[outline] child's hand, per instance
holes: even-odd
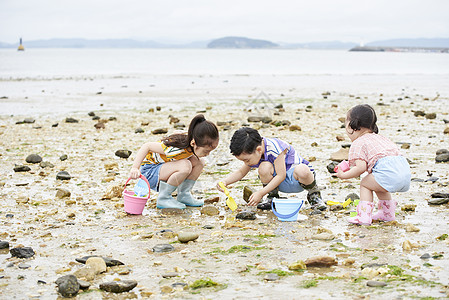
[[[255,205],[259,204],[263,197],[263,196],[264,195],[259,192],[254,192],[250,197],[248,203],[248,205],[253,206],[257,206]]]
[[[223,181],[220,181],[216,183],[216,187],[220,192],[224,192],[224,191],[219,184],[221,182],[223,183],[226,188],[227,186],[227,184]]]
[[[337,170],[335,175],[339,178],[342,179],[342,177],[341,177],[344,173],[341,169],[337,167]]]
[[[131,168],[130,175],[129,173],[129,178],[134,179],[136,179],[140,177],[141,173],[139,169],[137,168],[133,168],[135,167]]]

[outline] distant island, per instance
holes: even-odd
[[[217,39],[210,42],[207,46],[207,48],[225,48],[246,49],[275,48],[280,46],[276,44],[269,41],[252,39],[243,37],[226,37]]]
[[[327,41],[303,43],[287,43],[279,42],[275,43],[267,40],[253,39],[245,37],[237,37],[231,36],[212,40],[198,41],[181,44],[170,44],[153,41],[142,41],[130,39],[106,39],[100,40],[76,39],[62,39],[58,38],[46,40],[23,40],[23,46],[28,49],[37,48],[133,48],[170,49],[176,49],[180,48],[187,49],[285,49],[335,49],[355,51],[388,51],[411,52],[438,52],[449,53],[449,38],[421,39],[399,39],[370,42],[365,45],[361,46],[357,43],[337,41]],[[18,48],[19,42],[11,44],[0,42],[0,48]]]
[[[398,39],[379,41],[369,43],[363,46],[357,46],[350,49],[350,51],[369,51],[392,52],[436,52],[449,53],[449,39]]]

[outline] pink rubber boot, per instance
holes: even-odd
[[[397,204],[395,200],[379,200],[378,205],[378,212],[374,214],[373,213],[372,219],[374,220],[387,221],[394,221],[395,219],[395,211]]]
[[[371,225],[372,221],[372,211],[374,207],[374,203],[367,201],[360,201],[358,205],[357,206],[357,216],[346,219],[351,223],[353,224],[366,225]]]

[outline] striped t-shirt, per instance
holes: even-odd
[[[176,147],[170,146],[166,146],[161,140],[160,143],[163,149],[164,153],[165,154],[156,153],[152,152],[148,152],[141,165],[154,164],[164,163],[166,162],[184,159],[188,158],[193,155],[193,152],[191,152],[186,149],[181,149]]]
[[[259,166],[262,162],[267,161],[273,164],[277,157],[286,149],[288,149],[285,159],[286,166],[286,170],[289,170],[293,165],[304,164],[308,165],[310,170],[313,172],[314,170],[307,160],[299,156],[299,155],[291,145],[286,142],[281,140],[277,138],[263,138],[265,146],[265,150],[263,156],[257,165],[250,166],[254,168],[260,167]]]

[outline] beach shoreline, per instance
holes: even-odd
[[[252,297],[266,299],[282,296],[314,299],[367,297],[371,299],[428,297],[448,297],[449,279],[447,253],[448,239],[437,239],[447,233],[447,205],[431,206],[426,202],[434,192],[448,192],[449,172],[447,163],[435,163],[436,150],[449,147],[449,135],[443,133],[448,119],[449,75],[353,75],[157,75],[64,79],[2,80],[0,124],[0,193],[3,200],[0,204],[0,240],[9,242],[11,247],[32,247],[37,254],[28,259],[12,258],[8,252],[0,252],[0,297],[22,296],[49,299],[58,298],[55,280],[85,267],[74,259],[88,255],[100,255],[120,260],[126,265],[120,269],[109,267],[105,273],[94,275],[89,292],[80,292],[76,299],[99,299],[106,294],[98,289],[99,284],[106,281],[134,279],[139,283],[128,295],[137,298],[225,298]],[[324,200],[342,202],[349,193],[359,193],[360,179],[339,181],[327,171],[331,155],[350,141],[341,125],[347,110],[358,103],[368,103],[376,109],[380,133],[395,141],[411,164],[413,182],[410,191],[395,195],[398,199],[397,224],[376,223],[369,227],[349,225],[345,220],[351,208],[311,215],[307,205],[301,212],[309,218],[300,222],[280,222],[269,212],[257,211],[257,220],[238,220],[226,206],[224,195],[215,190],[215,183],[241,165],[229,152],[229,140],[235,130],[248,125],[259,130],[262,136],[277,137],[290,142],[301,155],[312,161]],[[136,152],[144,142],[158,140],[163,136],[150,133],[156,128],[166,128],[169,134],[178,129],[169,121],[176,116],[185,126],[196,113],[203,113],[211,121],[220,123],[220,144],[207,160],[207,164],[194,190],[195,196],[210,201],[218,214],[205,216],[199,208],[189,208],[183,214],[167,215],[154,207],[157,193],[153,193],[141,217],[124,214],[121,192]],[[318,255],[334,257],[338,264],[330,268],[311,268],[298,272],[288,269],[293,263],[307,260]],[[249,210],[241,196],[245,184],[259,190],[261,186],[253,170],[246,180],[233,185],[231,192],[242,210]],[[253,123],[248,121],[248,116],[266,115],[277,121],[299,126],[301,131],[291,131],[288,125]],[[24,162],[27,156],[35,153],[54,166],[46,167]],[[199,234],[199,239],[185,244],[177,241],[178,232],[193,232]],[[218,286],[193,290],[193,282],[208,278]],[[153,247],[159,244],[171,244],[175,249],[168,253],[153,253]],[[116,157],[115,152],[121,149],[132,150],[129,159]],[[388,283],[384,289],[367,286],[368,280]],[[56,180],[59,171],[68,171],[71,180]],[[70,196],[63,198],[56,196],[58,189],[69,190]],[[13,172],[16,165],[29,166],[29,172]],[[111,197],[104,196],[114,188],[119,191]],[[104,130],[93,127],[102,119]],[[430,176],[439,177],[435,182],[427,181]],[[35,122],[16,124],[28,118]],[[305,192],[294,196],[305,200]],[[92,112],[100,118],[95,120],[87,112]],[[415,116],[415,111],[424,111],[423,116]],[[409,249],[403,245],[408,241],[413,246]],[[427,260],[420,257],[426,253],[431,255]],[[70,116],[79,122],[68,123]],[[435,112],[435,119],[425,116]],[[328,234],[327,238],[320,238],[322,233]],[[414,207],[409,212],[403,207]]]

